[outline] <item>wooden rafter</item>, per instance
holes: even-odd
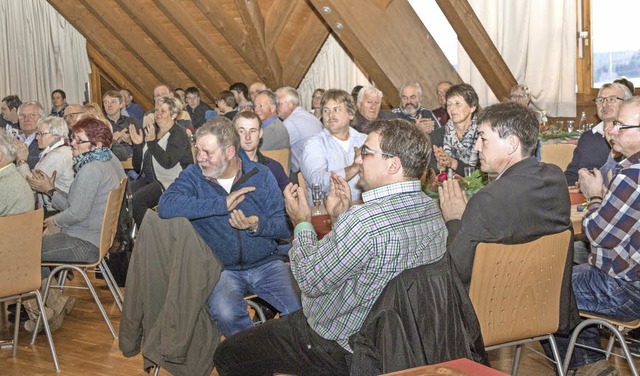
[[[223,90],[210,74],[205,73],[213,71],[202,60],[200,56],[194,54],[189,50],[171,33],[166,31],[158,21],[149,16],[146,9],[139,4],[131,2],[127,0],[115,0],[118,4],[154,41],[183,71],[204,94],[210,98],[215,98],[218,93]]]
[[[284,60],[283,67],[283,74],[284,86],[297,87],[304,77],[319,51],[329,35],[329,31],[319,17],[314,13],[310,16],[304,27],[300,32],[297,39]]]
[[[276,52],[273,48],[268,49],[266,44],[265,35],[264,19],[256,0],[234,0],[248,34],[250,43],[254,46],[263,65],[263,70],[268,70],[272,74],[275,81],[271,82],[265,82],[269,88],[277,88],[281,86],[282,82],[282,67],[278,58]]]
[[[288,20],[295,9],[296,5],[301,3],[294,0],[275,0],[272,4],[265,18],[265,34],[267,49],[273,49],[275,44],[278,40]]]
[[[470,5],[467,0],[436,0],[437,3],[457,34],[460,42],[483,77],[493,92],[499,100],[506,100],[509,96],[511,87],[518,83],[479,20],[473,9]]]

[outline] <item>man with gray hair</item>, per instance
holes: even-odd
[[[283,316],[300,309],[300,300],[293,287],[293,278],[289,267],[276,252],[278,239],[286,239],[292,235],[285,213],[283,196],[271,171],[265,166],[250,160],[240,145],[239,135],[230,120],[224,117],[219,117],[206,123],[196,131],[197,163],[186,168],[161,196],[158,207],[159,216],[163,218],[186,217],[213,252],[224,265],[224,270],[208,301],[210,315],[226,338],[253,326],[244,297],[250,293],[256,294],[277,309]]]
[[[0,188],[0,216],[8,216],[21,214],[34,209],[35,205],[34,195],[26,181],[18,171],[14,162],[16,158],[16,145],[13,137],[4,130],[0,128]]]
[[[283,121],[285,127],[288,133],[291,146],[291,164],[290,168],[291,176],[295,176],[300,170],[300,165],[305,143],[308,138],[318,133],[322,130],[322,123],[312,114],[302,109],[298,92],[294,89],[290,87],[282,87],[277,90],[276,94],[278,102],[278,115]]]
[[[34,168],[38,161],[40,152],[36,139],[37,123],[39,119],[43,118],[45,115],[44,109],[40,103],[36,101],[24,103],[17,110],[20,128],[20,133],[18,137],[26,146],[28,149],[28,155],[26,162],[31,170]],[[21,164],[24,161],[20,161]]]
[[[278,117],[278,100],[276,94],[269,90],[263,90],[256,95],[254,101],[254,111],[260,118],[262,122],[263,136],[262,143],[260,147],[260,151],[290,148],[290,143],[289,134],[283,123]]]
[[[375,120],[380,119],[389,119],[397,117],[388,111],[381,111],[381,106],[383,95],[382,91],[373,86],[367,86],[362,88],[358,91],[356,103],[357,111],[351,123],[352,127],[362,133],[366,133],[366,125]]]
[[[404,85],[400,88],[399,93],[401,101],[400,107],[392,110],[392,113],[396,115],[397,117],[408,121],[415,124],[429,135],[435,128],[439,128],[441,127],[432,111],[422,106],[420,102],[421,102],[423,92],[420,83],[416,82],[412,82]]]

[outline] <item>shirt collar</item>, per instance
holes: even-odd
[[[367,202],[376,200],[392,195],[403,193],[420,192],[421,190],[421,184],[419,180],[411,180],[409,181],[389,184],[364,192],[362,195],[363,202]]]
[[[262,123],[262,126],[263,130],[265,128],[272,122],[277,118],[277,115],[275,115],[267,119]]]
[[[602,122],[599,123],[591,129],[592,133],[595,134],[599,134],[603,136],[604,138],[604,122],[600,121]]]

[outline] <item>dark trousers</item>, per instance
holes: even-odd
[[[261,375],[270,376],[275,373],[280,373],[302,375],[349,375],[349,371],[345,356],[350,354],[336,342],[322,338],[308,325],[307,320],[301,309],[279,319],[273,320],[238,333],[226,339],[218,346],[214,355],[214,363],[220,376],[241,375]]]
[[[159,200],[164,190],[162,184],[157,181],[145,182],[144,179],[138,179],[131,182],[132,198],[132,212],[134,220],[138,228],[140,228],[141,223],[147,210],[153,208],[158,205]]]

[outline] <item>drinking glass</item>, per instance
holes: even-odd
[[[313,205],[315,206],[319,206],[322,204],[322,200],[324,197],[324,193],[321,185],[319,184],[313,184],[312,189],[312,195]]]
[[[475,168],[473,167],[464,167],[464,176],[467,177],[472,175],[475,170]]]
[[[567,120],[567,131],[569,132],[573,132],[574,128],[574,121],[569,120],[568,122]]]

